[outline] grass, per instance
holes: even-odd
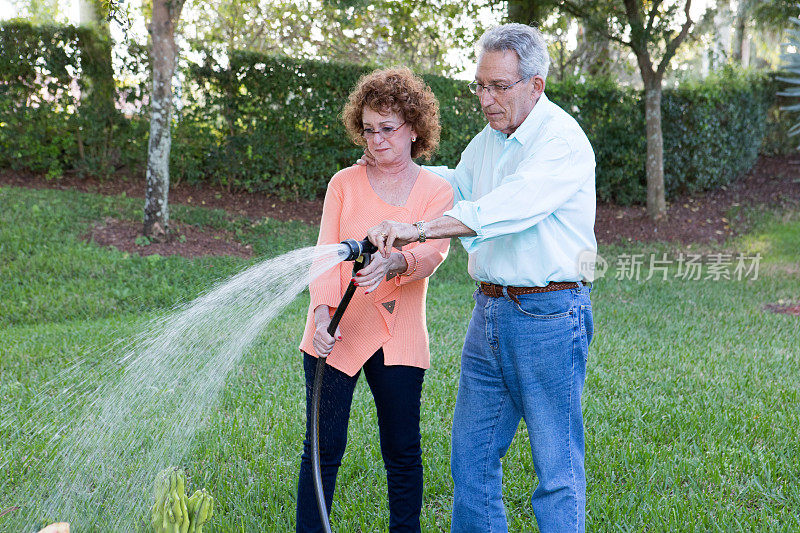
[[[663,244],[606,247],[600,251],[612,267],[593,289],[595,328],[584,397],[588,483],[588,526],[594,531],[800,531],[800,411],[797,404],[800,379],[800,319],[763,311],[764,303],[800,301],[800,217],[795,213],[751,214],[752,227],[745,236],[724,245],[702,248],[702,254],[738,252],[763,255],[758,280],[683,280],[673,264],[666,279],[637,280],[621,275],[620,258],[634,254],[676,257],[683,249]],[[212,283],[250,264],[235,258],[142,258],[82,242],[91,223],[106,216],[139,218],[140,201],[69,192],[1,188],[0,197],[0,412],[21,412],[63,368],[78,358],[95,358],[102,368],[104,348],[116,339],[134,334],[147,318],[199,294]],[[218,500],[212,531],[285,531],[293,529],[296,477],[304,425],[304,392],[301,359],[297,350],[309,299],[303,294],[274,321],[229,377],[219,405],[182,462],[193,489],[205,485]],[[423,438],[425,469],[424,531],[448,530],[452,485],[449,474],[449,432],[457,385],[460,348],[471,309],[474,286],[466,274],[464,251],[454,242],[451,255],[431,281],[428,310],[433,365],[426,375],[423,397]],[[384,479],[374,408],[366,385],[358,386],[351,419],[349,444],[339,477],[332,523],[336,531],[383,531],[388,529]],[[175,208],[174,219],[233,231],[265,258],[314,242],[316,228],[272,221],[257,223],[198,208]],[[534,530],[529,500],[535,480],[523,424],[505,460],[504,490],[511,531]],[[26,471],[13,468],[0,479],[0,510],[15,504],[6,497]],[[0,448],[4,454],[30,454],[26,442],[13,442]]]

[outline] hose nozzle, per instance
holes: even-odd
[[[342,251],[341,255],[348,254],[343,259],[343,261],[354,261],[363,255],[368,256],[376,252],[377,252],[377,247],[370,242],[368,238],[364,238],[361,242],[354,239],[348,239],[341,242],[341,244],[347,247],[346,251]]]

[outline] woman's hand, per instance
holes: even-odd
[[[326,356],[330,354],[336,340],[341,340],[342,336],[339,327],[337,326],[335,338],[328,333],[327,329],[330,324],[331,319],[328,305],[321,305],[314,309],[314,316],[316,328],[313,340],[313,344],[314,350],[317,356]]]
[[[366,289],[365,295],[377,289],[381,282],[386,279],[387,280],[406,271],[408,267],[405,257],[400,253],[394,252],[387,259],[379,254],[372,254],[372,258],[369,265],[358,271],[355,278],[357,285]]]

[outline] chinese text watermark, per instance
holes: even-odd
[[[741,253],[679,253],[671,258],[667,253],[649,253],[620,254],[611,265],[597,253],[589,251],[581,252],[578,261],[579,273],[587,280],[591,281],[602,278],[612,265],[612,274],[616,280],[647,281],[654,279],[666,280],[673,279],[692,281],[708,280],[717,281],[726,280],[731,281],[758,280],[761,254],[749,255]]]

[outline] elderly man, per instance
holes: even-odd
[[[542,532],[585,531],[584,433],[581,404],[588,348],[593,332],[590,286],[580,273],[579,256],[597,252],[594,231],[595,204],[594,155],[590,143],[576,121],[544,95],[549,59],[544,40],[538,30],[521,24],[507,24],[488,31],[478,43],[479,59],[475,79],[469,88],[477,95],[488,124],[467,146],[455,171],[439,170],[455,190],[455,206],[439,218],[410,224],[387,221],[370,229],[369,236],[385,256],[392,247],[429,239],[458,237],[469,254],[469,273],[479,284],[462,354],[460,382],[453,420],[451,470],[455,486],[452,521],[452,532],[493,532],[508,531],[502,496],[502,458],[506,453],[522,419],[526,421],[534,466],[539,482],[531,498],[538,525]]]

